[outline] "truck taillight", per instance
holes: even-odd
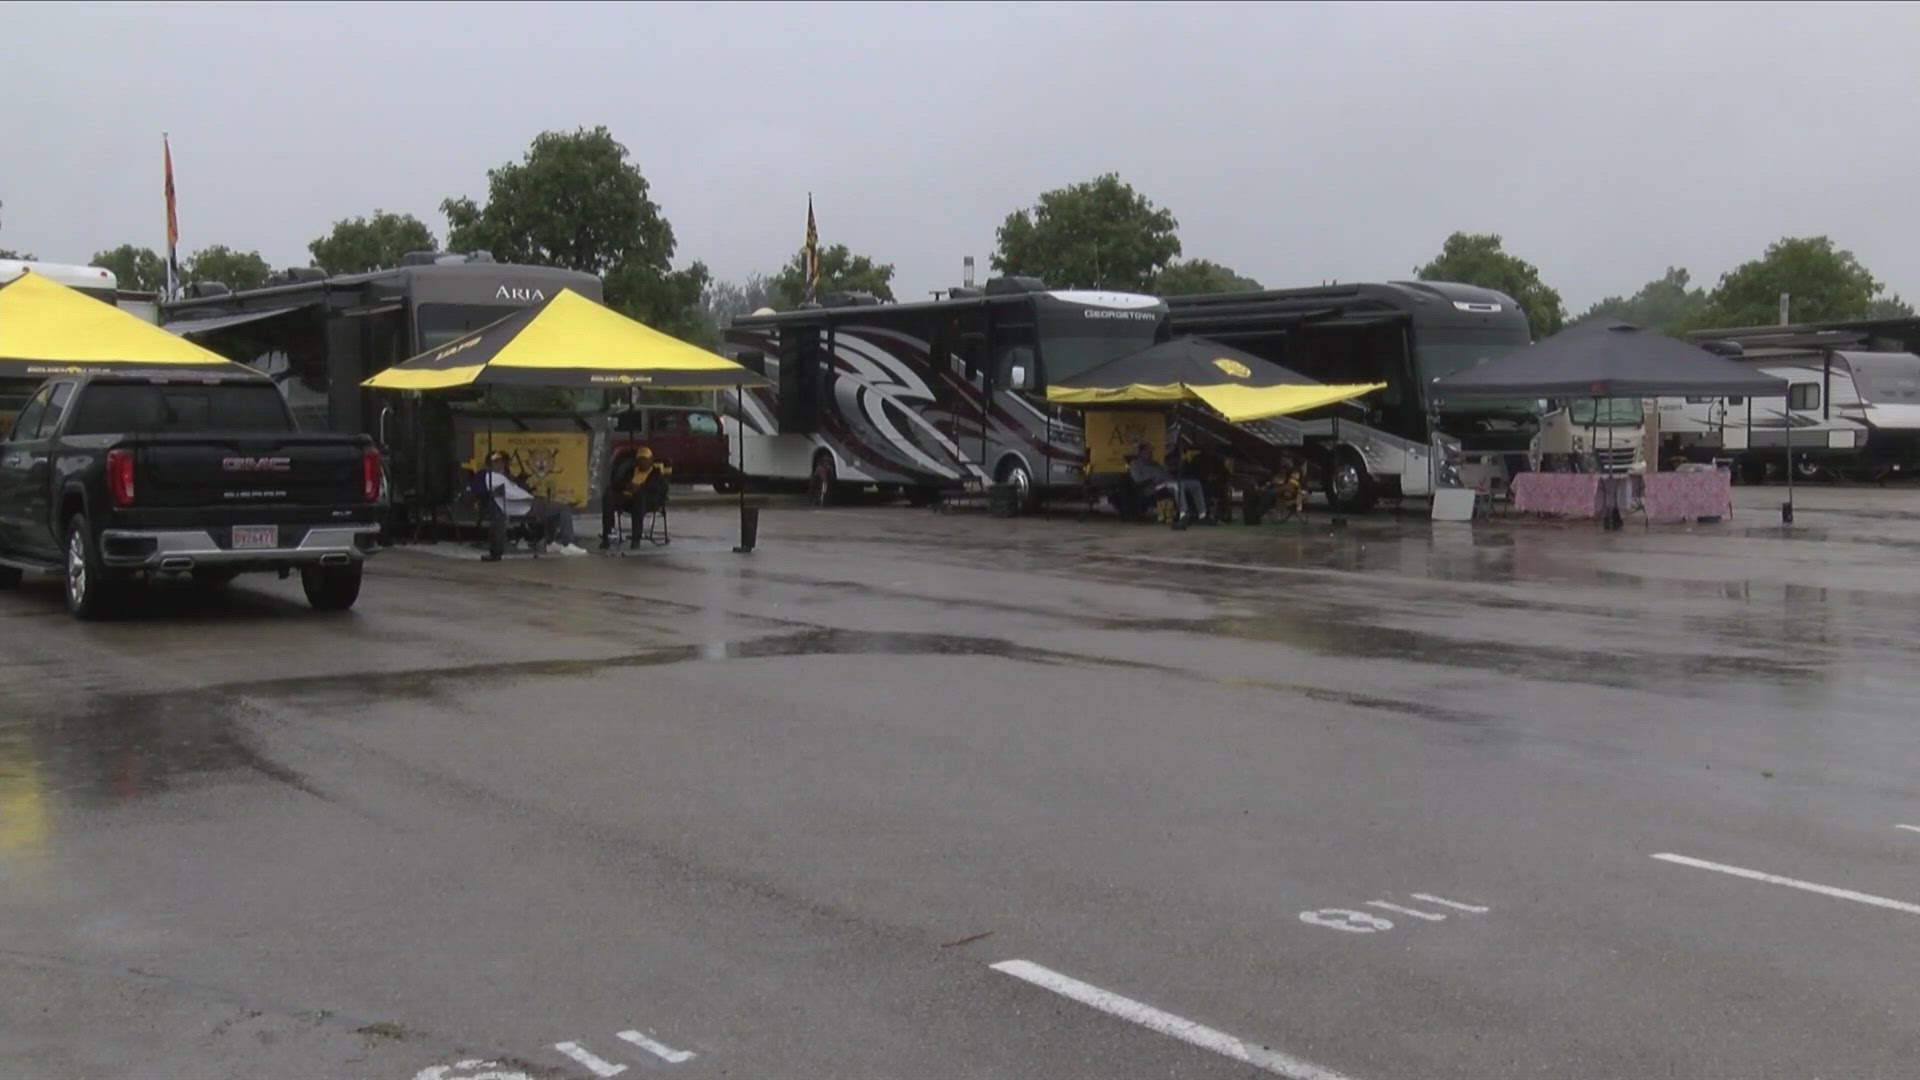
[[[363,500],[368,503],[378,503],[382,493],[382,461],[380,453],[373,449],[367,449],[363,458]]]
[[[106,466],[109,493],[112,503],[117,507],[127,507],[133,505],[135,497],[134,458],[132,451],[121,449],[112,449],[107,453]]]

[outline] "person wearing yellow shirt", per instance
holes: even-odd
[[[616,476],[603,500],[602,525],[599,547],[603,551],[609,549],[617,513],[624,511],[630,514],[629,546],[636,549],[640,543],[640,520],[659,496],[659,489],[664,486],[671,471],[668,463],[656,461],[650,446],[639,446],[625,476]]]

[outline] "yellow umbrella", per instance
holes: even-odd
[[[0,288],[0,376],[48,376],[104,367],[138,369],[190,370],[195,369],[248,369],[114,306],[28,271]]]
[[[547,300],[396,365],[366,380],[363,385],[375,389],[432,391],[476,385],[605,388],[637,386],[679,390],[713,390],[766,381],[762,377],[721,356],[658,331],[565,288]]]

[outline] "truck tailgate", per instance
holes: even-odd
[[[365,503],[364,474],[365,441],[355,436],[289,433],[274,435],[217,435],[143,436],[121,444],[134,452],[137,501],[142,507],[182,507],[269,504],[315,506]]]

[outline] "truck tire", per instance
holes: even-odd
[[[17,567],[0,565],[0,589],[11,589],[19,586],[23,578],[23,572]]]
[[[102,564],[88,520],[84,514],[75,514],[67,523],[66,537],[65,596],[69,613],[77,619],[93,620],[107,617],[119,607],[124,584],[110,577]]]
[[[1326,483],[1326,493],[1331,510],[1340,513],[1362,513],[1372,508],[1377,498],[1376,486],[1368,468],[1358,452],[1348,446],[1337,449],[1329,464]]]
[[[364,563],[353,562],[345,565],[305,567],[300,571],[303,589],[312,608],[318,611],[343,611],[352,607],[357,600],[362,584]]]

